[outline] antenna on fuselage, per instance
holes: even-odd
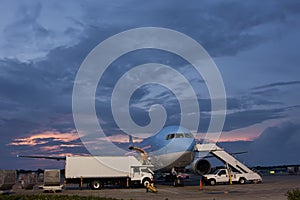
[[[129,137],[129,149],[132,145],[133,147],[133,139],[132,135],[128,135]]]

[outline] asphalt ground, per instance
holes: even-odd
[[[203,189],[199,191],[199,181],[200,177],[196,176],[191,177],[189,180],[185,180],[185,187],[174,187],[170,184],[158,183],[156,185],[158,193],[146,192],[146,188],[107,188],[100,190],[91,190],[86,187],[80,190],[77,185],[68,185],[67,188],[58,193],[54,193],[51,195],[70,195],[93,196],[107,197],[121,199],[133,199],[137,200],[150,199],[160,200],[158,199],[169,200],[174,199],[178,200],[183,199],[207,199],[212,200],[225,199],[249,199],[253,200],[262,199],[271,199],[275,200],[288,199],[285,195],[287,191],[295,189],[300,189],[300,175],[281,175],[277,176],[267,176],[263,177],[263,184],[247,184],[241,185],[237,184],[231,185],[224,184],[224,185],[209,186],[203,185]],[[33,190],[27,190],[21,189],[19,185],[15,185],[10,195],[21,194],[44,194],[42,190],[35,186]]]

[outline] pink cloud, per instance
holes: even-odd
[[[10,143],[8,145],[18,146],[22,145],[31,146],[35,146],[40,144],[44,144],[48,143],[47,139],[53,139],[53,141],[68,142],[74,141],[75,140],[79,138],[79,137],[76,131],[74,130],[70,132],[64,133],[54,130],[55,131],[46,131],[39,133],[34,134],[28,137],[21,138],[17,138],[15,139]]]
[[[45,151],[52,153],[55,153],[63,151],[62,150],[59,145],[53,145],[49,146],[46,146],[40,147],[40,150]]]

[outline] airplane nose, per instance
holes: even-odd
[[[194,139],[188,138],[181,138],[183,139],[178,139],[176,140],[175,138],[175,140],[177,144],[175,144],[177,147],[179,151],[193,151],[195,144],[195,143]]]

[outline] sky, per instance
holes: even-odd
[[[72,93],[76,75],[84,59],[99,43],[112,36],[126,30],[143,27],[161,27],[181,32],[201,44],[214,61],[222,77],[226,93],[227,109],[226,120],[218,143],[229,151],[249,151],[241,159],[250,165],[267,165],[300,164],[300,159],[296,152],[300,152],[300,67],[299,47],[300,43],[300,1],[227,1],[223,0],[209,1],[175,1],[171,0],[142,2],[136,0],[114,1],[32,1],[1,0],[0,19],[0,169],[30,169],[64,167],[62,162],[43,160],[16,159],[16,155],[45,155],[50,156],[85,155],[89,153],[82,144],[74,123],[72,109]],[[123,143],[128,141],[113,119],[110,100],[114,86],[120,77],[134,66],[149,62],[156,62],[171,66],[189,79],[193,88],[197,90],[197,97],[200,107],[200,126],[198,130],[191,130],[202,136],[208,130],[210,107],[211,105],[208,92],[203,80],[194,79],[195,72],[186,61],[173,54],[155,50],[134,51],[115,60],[103,76],[97,89],[95,101],[98,120],[109,138],[113,141]],[[167,116],[166,125],[178,124],[180,108],[174,94],[166,88],[158,85],[152,84],[137,89],[130,100],[130,113],[134,121],[142,127],[149,123],[148,109],[154,104],[159,104],[165,107]],[[163,78],[174,84],[174,79],[169,74],[162,74]],[[150,134],[145,132],[140,135],[145,137]]]

